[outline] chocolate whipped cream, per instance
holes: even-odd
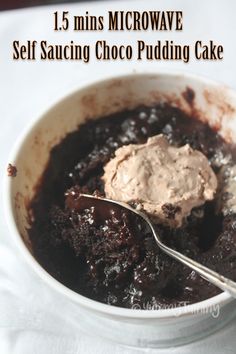
[[[104,168],[105,172],[103,178],[105,186],[105,193],[107,198],[125,202],[135,202],[139,209],[143,209],[153,220],[165,223],[172,227],[177,227],[181,226],[183,221],[190,213],[192,209],[205,203],[205,201],[213,199],[215,193],[217,188],[217,179],[206,157],[199,151],[192,149],[188,144],[179,148],[170,145],[164,135],[161,134],[148,139],[147,143],[134,145],[132,144],[117,149],[115,153],[115,157],[108,162]]]

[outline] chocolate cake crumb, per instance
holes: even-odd
[[[185,100],[190,104],[192,103],[195,97],[195,92],[189,87],[187,87],[185,91],[182,94]]]
[[[181,212],[181,207],[179,206],[175,206],[169,203],[167,203],[162,206],[162,210],[164,214],[167,219],[175,219],[176,212],[177,213]]]
[[[17,173],[17,169],[16,166],[13,165],[9,163],[7,168],[7,172],[9,177],[16,177]]]

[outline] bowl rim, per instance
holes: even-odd
[[[3,201],[4,213],[10,235],[28,264],[42,280],[58,293],[77,304],[85,308],[107,316],[120,317],[130,319],[168,319],[177,317],[180,318],[187,317],[202,313],[203,309],[213,309],[217,306],[222,306],[233,299],[231,295],[226,292],[223,292],[211,298],[192,304],[179,307],[173,307],[162,309],[158,309],[144,310],[139,307],[130,309],[108,305],[86,297],[72,290],[61,283],[48,273],[33,256],[25,244],[17,228],[17,224],[14,217],[13,208],[11,200],[11,193],[12,179],[5,173],[3,179]],[[149,70],[145,70],[138,72],[137,70],[123,74],[116,74],[107,76],[103,79],[94,80],[90,83],[85,83],[55,101],[51,104],[47,106],[43,113],[36,116],[25,128],[16,141],[9,155],[8,161],[12,163],[17,160],[24,142],[31,134],[35,126],[41,122],[50,112],[56,106],[62,103],[81,91],[93,88],[99,85],[108,83],[117,79],[131,79],[138,76],[143,77],[175,77],[175,76],[203,83],[207,85],[226,89],[236,97],[236,91],[221,83],[203,76],[186,72],[167,70],[169,71],[161,70],[157,71]]]

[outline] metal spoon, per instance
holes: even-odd
[[[201,275],[205,279],[219,288],[224,291],[226,291],[232,296],[236,299],[236,282],[233,281],[206,267],[186,256],[175,250],[174,250],[167,246],[161,241],[159,236],[156,232],[149,218],[143,213],[133,208],[129,205],[127,203],[115,201],[110,199],[90,195],[86,194],[80,194],[79,200],[81,200],[83,209],[95,206],[96,201],[113,204],[115,206],[119,206],[125,208],[141,217],[149,226],[158,245],[165,253],[189,267]]]

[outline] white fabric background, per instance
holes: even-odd
[[[142,2],[103,2],[46,7],[0,13],[0,148],[0,172],[5,173],[10,149],[18,136],[27,124],[45,110],[46,107],[71,90],[94,79],[101,79],[105,73],[119,72],[123,73],[132,69],[139,71],[147,67],[154,70],[162,68],[188,71],[204,75],[222,82],[236,88],[235,62],[236,50],[236,26],[235,22],[236,4],[233,0],[222,1],[218,0],[199,1],[181,0],[159,0]],[[139,353],[206,353],[235,353],[236,341],[235,331],[236,321],[214,335],[204,340],[184,347],[165,350],[142,350],[125,348],[80,332],[68,318],[63,318],[63,314],[59,315],[58,310],[65,306],[27,266],[12,242],[3,217],[2,204],[0,204],[1,211],[0,216],[0,354],[38,354],[111,353],[115,354],[124,353],[130,354]],[[199,39],[207,41],[211,39],[224,45],[224,60],[217,62],[198,62],[192,58],[189,64],[178,62],[100,62],[93,60],[88,64],[69,62],[13,62],[11,58],[12,49],[11,44],[14,39],[24,41],[29,39],[46,40],[57,43],[73,40],[83,43],[94,41],[101,38],[114,43],[132,43],[139,38],[151,43],[166,37],[182,43],[192,43]],[[57,33],[53,32],[53,12],[58,9],[66,10],[73,14],[84,14],[87,9],[92,14],[105,15],[107,10],[175,9],[184,11],[184,32],[162,34],[151,32],[135,33],[109,33],[105,31],[98,34],[96,32],[74,33],[70,31]]]

